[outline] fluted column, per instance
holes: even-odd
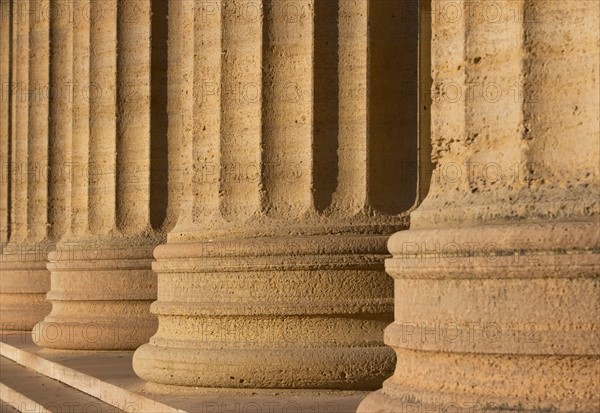
[[[52,197],[57,184],[49,179],[49,164],[53,155],[65,149],[49,142],[49,104],[48,97],[49,75],[49,23],[43,12],[48,9],[48,2],[39,0],[23,0],[13,2],[13,16],[16,30],[13,44],[16,48],[14,107],[14,125],[11,135],[11,162],[10,237],[1,254],[2,274],[0,281],[2,320],[4,329],[28,330],[50,310],[50,305],[44,298],[50,286],[50,276],[46,268],[48,252],[54,249],[54,244],[60,233],[55,230],[54,225],[59,225],[67,216],[53,213],[52,205],[62,197]]]
[[[0,245],[4,244],[8,239],[9,230],[10,192],[9,176],[10,152],[10,139],[12,115],[12,92],[14,91],[11,65],[14,60],[12,51],[14,47],[12,40],[13,22],[12,15],[12,3],[4,0],[0,5]]]
[[[47,298],[52,302],[52,312],[34,328],[34,340],[43,347],[70,349],[133,349],[146,341],[156,331],[156,318],[148,312],[150,304],[156,297],[156,278],[151,269],[152,248],[164,239],[164,227],[168,225],[166,184],[167,180],[166,103],[165,60],[166,38],[163,34],[167,16],[159,2],[144,0],[118,1],[114,0],[81,4],[75,3],[74,22],[53,26],[53,46],[58,70],[64,75],[72,72],[73,79],[72,143],[69,156],[72,174],[71,195],[72,212],[67,233],[50,258],[52,286]]]
[[[158,299],[151,307],[159,319],[159,330],[134,356],[134,370],[144,379],[159,383],[216,387],[324,388],[352,389],[377,387],[392,371],[394,354],[382,344],[382,330],[392,317],[392,283],[383,270],[387,234],[407,227],[407,212],[416,200],[416,181],[403,179],[401,168],[416,164],[416,120],[413,114],[414,97],[403,95],[403,75],[416,77],[416,31],[409,21],[391,18],[400,2],[368,2],[361,0],[284,2],[265,0],[261,5],[254,1],[188,2],[169,1],[169,14],[174,20],[169,36],[177,38],[179,72],[172,71],[168,83],[180,85],[181,134],[191,149],[190,158],[183,158],[181,169],[194,170],[184,189],[189,195],[188,204],[165,244],[155,248],[153,269],[158,273]]]
[[[362,412],[439,411],[488,411],[497,410],[587,412],[600,410],[600,338],[598,325],[600,252],[599,201],[599,10],[597,1],[564,2],[531,0],[498,2],[494,11],[484,2],[434,1],[432,57],[433,77],[432,144],[436,168],[428,197],[411,215],[411,229],[394,234],[387,245],[394,257],[386,261],[386,269],[395,281],[395,322],[386,329],[385,342],[397,351],[396,374],[385,382],[382,390],[368,397],[358,410]],[[453,7],[451,16],[443,13]]]

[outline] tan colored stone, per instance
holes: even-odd
[[[11,118],[9,113],[12,109],[12,94],[13,88],[10,68],[13,62],[11,46],[12,46],[12,3],[3,1],[0,5],[0,14],[3,18],[0,21],[0,244],[4,244],[8,239],[9,211],[9,163],[10,159],[9,155],[11,127]]]
[[[227,0],[217,1],[107,0],[75,3],[67,0],[17,0],[0,2],[0,81],[3,93],[0,105],[0,293],[1,329],[32,329],[36,342],[45,348],[98,350],[137,349],[132,364],[141,378],[153,382],[146,390],[182,385],[180,402],[190,403],[188,396],[219,397],[258,388],[267,396],[291,387],[291,395],[325,394],[325,389],[375,389],[396,369],[380,390],[363,401],[360,412],[383,412],[509,410],[588,412],[600,410],[600,336],[598,328],[600,253],[599,17],[598,1],[508,0],[436,0],[419,2],[391,0]],[[23,353],[53,374],[61,367]],[[193,386],[240,388],[196,391]],[[94,382],[84,375],[75,381],[89,387]],[[428,173],[430,152],[436,169]],[[426,97],[431,85],[433,107]],[[418,79],[422,100],[416,101]],[[64,354],[42,349],[39,354]]]
[[[432,410],[474,411],[496,408],[533,411],[588,412],[599,410],[600,335],[598,328],[600,252],[599,132],[598,127],[599,13],[597,1],[565,2],[528,0],[515,9],[512,2],[497,2],[504,14],[498,23],[482,13],[483,2],[434,1],[432,52],[433,89],[432,126],[433,158],[437,163],[429,193],[422,205],[411,214],[411,229],[394,234],[387,245],[394,257],[386,261],[386,269],[395,281],[395,322],[386,329],[385,342],[397,351],[396,373],[361,404],[360,413]],[[460,4],[461,19],[443,19],[440,10]],[[463,96],[450,96],[450,85]]]
[[[43,347],[67,349],[134,349],[146,341],[156,330],[156,319],[149,311],[150,303],[156,299],[156,278],[151,269],[152,249],[163,240],[170,218],[167,201],[174,203],[174,198],[167,195],[166,85],[162,79],[166,70],[164,25],[167,13],[158,2],[142,1],[119,2],[115,0],[80,4],[55,4],[55,8],[75,6],[73,23],[54,21],[53,32],[58,41],[55,50],[57,71],[71,72],[78,81],[74,86],[73,95],[72,145],[67,152],[73,165],[73,179],[70,192],[72,211],[68,232],[51,255],[49,267],[52,274],[52,289],[47,295],[53,306],[50,314],[35,327],[36,342]],[[60,60],[63,47],[72,50],[73,57]]]
[[[402,177],[403,168],[416,168],[416,116],[408,109],[415,98],[402,89],[416,73],[415,29],[389,12],[400,3],[352,1],[304,1],[290,3],[263,1],[262,12],[251,19],[255,1],[213,3],[211,10],[204,2],[170,2],[170,36],[180,70],[170,72],[169,84],[181,85],[179,105],[183,122],[182,134],[191,153],[182,169],[194,171],[187,182],[190,194],[187,205],[165,244],[155,248],[153,268],[158,274],[159,296],[151,311],[159,317],[159,331],[134,355],[134,369],[142,378],[158,383],[206,387],[375,389],[392,370],[394,355],[381,344],[382,329],[391,320],[392,284],[383,271],[387,234],[407,226],[407,212],[416,200],[416,183]]]
[[[78,406],[84,411],[126,411],[172,413],[198,413],[218,411],[231,412],[236,411],[251,411],[277,413],[287,413],[294,411],[322,410],[343,413],[354,413],[361,400],[367,393],[363,391],[318,390],[306,389],[216,389],[162,385],[146,382],[135,375],[131,366],[132,351],[48,351],[32,344],[29,334],[20,332],[15,334],[5,334],[0,339],[0,359],[3,363],[0,373],[0,383],[14,389],[17,397],[30,396],[31,401],[24,405],[32,412],[32,402],[75,413]],[[53,387],[47,387],[45,379],[42,389],[31,385],[29,377],[14,373],[16,367],[25,367],[34,380],[37,373],[55,381]],[[73,393],[73,389],[112,405],[107,409],[101,404],[94,409],[89,403],[74,404],[79,396]],[[56,388],[56,381],[64,383],[62,388]],[[4,395],[0,388],[0,396],[4,400]]]
[[[47,253],[54,248],[54,241],[61,235],[54,226],[60,227],[60,223],[67,218],[64,214],[55,214],[52,205],[61,200],[51,196],[56,184],[47,179],[46,168],[51,157],[65,148],[58,146],[50,148],[48,140],[49,125],[48,118],[48,100],[44,93],[44,86],[49,84],[48,42],[49,34],[48,21],[30,16],[29,10],[38,10],[47,6],[47,2],[36,0],[26,0],[13,3],[13,46],[15,50],[14,70],[15,88],[11,103],[15,106],[11,113],[11,129],[10,235],[7,243],[3,245],[0,261],[0,307],[3,330],[28,330],[49,311],[49,304],[44,297],[50,286],[50,278],[46,267]]]

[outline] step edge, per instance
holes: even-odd
[[[10,406],[14,409],[20,412],[23,411],[13,405],[18,406],[25,402],[28,406],[34,406],[34,411],[41,413],[54,413],[49,410],[47,410],[44,406],[7,385],[1,382],[0,383],[0,400]]]
[[[62,365],[35,354],[11,345],[0,340],[0,355],[20,365],[28,368],[42,375],[60,382],[122,410],[126,410],[126,407],[136,403],[139,411],[160,411],[166,413],[188,413],[188,412],[159,402],[101,380],[97,378]]]

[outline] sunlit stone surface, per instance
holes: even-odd
[[[480,13],[467,13],[468,2],[434,2],[434,8],[462,4],[463,19],[433,19],[432,44],[433,91],[432,126],[433,159],[438,163],[427,199],[411,215],[411,230],[394,233],[387,245],[394,257],[386,261],[386,270],[395,280],[395,322],[386,329],[385,342],[397,351],[396,373],[384,383],[383,390],[368,397],[359,407],[361,413],[442,410],[480,411],[495,408],[542,411],[587,412],[599,410],[600,337],[598,327],[600,255],[599,208],[599,29],[599,11],[597,1],[562,2],[534,0],[519,3],[520,15],[505,13],[502,20],[494,23]],[[515,9],[512,1],[498,2],[504,11]],[[458,100],[456,91],[464,92]]]

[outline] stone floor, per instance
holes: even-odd
[[[264,389],[244,390],[189,388],[157,385],[145,382],[135,375],[131,366],[133,352],[117,351],[110,352],[78,351],[65,351],[42,349],[34,345],[28,332],[2,333],[0,344],[0,396],[2,413],[10,413],[15,411],[54,412],[137,412],[251,413],[354,413],[359,403],[370,392],[273,390]]]

